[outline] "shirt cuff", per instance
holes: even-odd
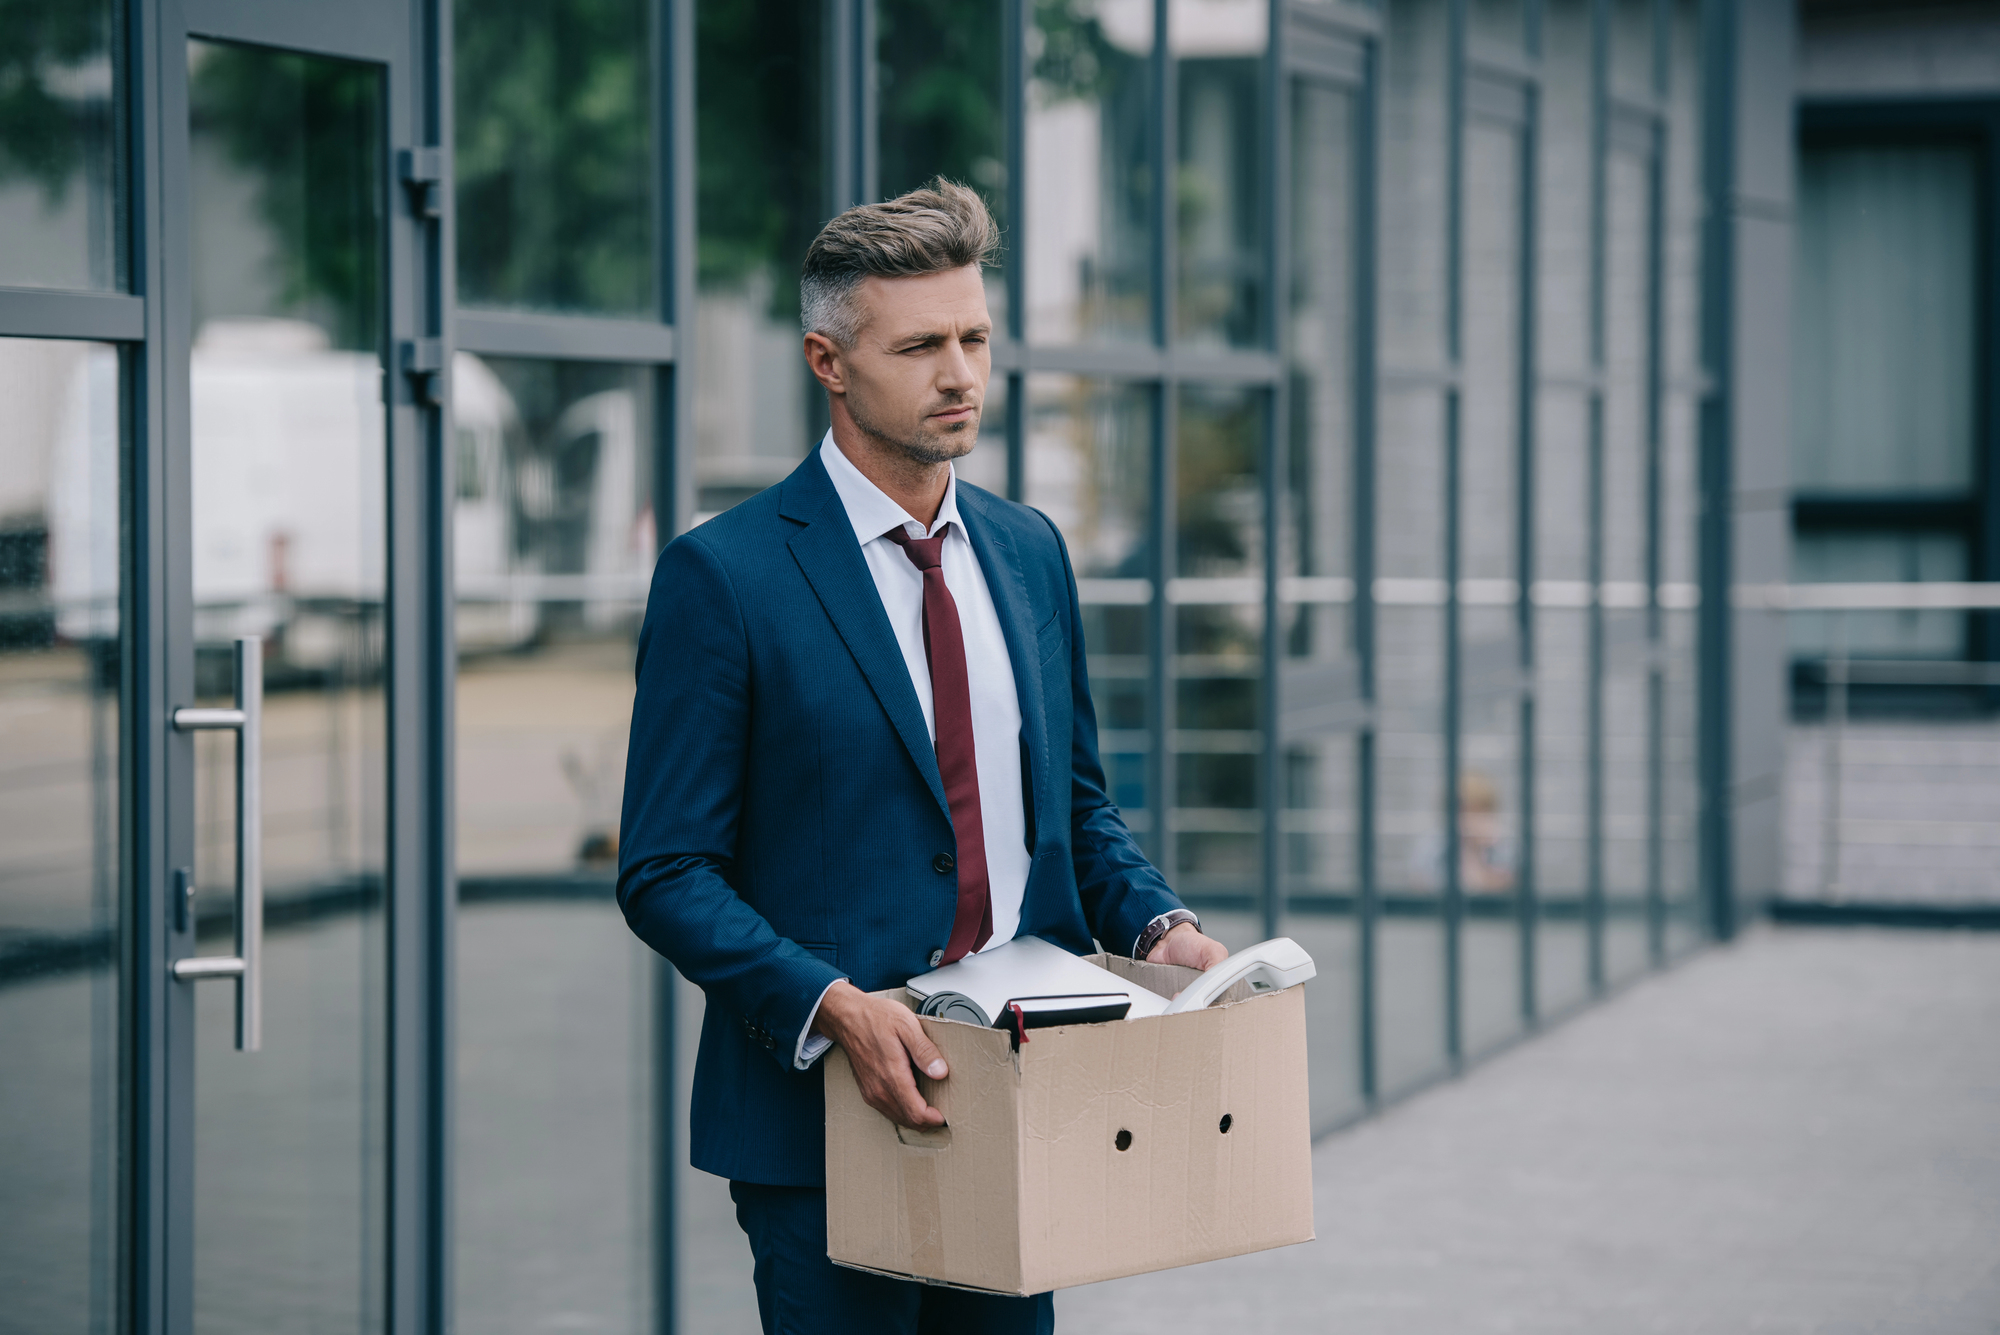
[[[812,1028],[818,1010],[826,995],[836,983],[849,980],[842,978],[828,984],[813,1005],[800,1032],[794,1055],[794,1069],[801,1071],[810,1069],[832,1046],[832,1041],[823,1035],[814,1033]]]

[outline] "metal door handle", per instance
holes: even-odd
[[[236,774],[237,839],[236,844],[235,955],[230,957],[196,956],[175,961],[172,972],[177,979],[233,978],[236,983],[236,1049],[254,1052],[261,1048],[261,952],[263,929],[261,786],[262,637],[237,637],[234,652],[234,709],[183,708],[173,711],[173,726],[180,731],[233,730],[237,735]]]

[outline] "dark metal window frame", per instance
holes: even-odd
[[[1972,487],[1964,493],[1938,495],[1919,493],[1795,493],[1792,502],[1793,533],[1838,532],[1866,529],[1935,528],[1957,531],[1967,538],[1971,581],[2000,578],[2000,406],[1993,386],[2000,383],[2000,203],[2000,98],[1840,97],[1802,100],[1796,117],[1799,147],[1822,145],[1941,143],[1954,141],[1977,145],[1978,165],[1976,236],[1979,304],[1975,337],[1975,466]],[[1964,656],[1969,661],[2000,662],[2000,613],[1970,613]],[[2000,704],[2000,691],[1975,689],[1965,693],[1989,709]],[[1794,664],[1795,683],[1818,676]],[[1849,688],[1857,692],[1905,689],[1863,686]]]

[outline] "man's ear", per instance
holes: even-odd
[[[809,367],[816,378],[830,393],[841,394],[845,391],[844,367],[838,346],[823,334],[815,332],[804,335],[803,351]]]

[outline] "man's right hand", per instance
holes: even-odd
[[[928,1105],[916,1087],[913,1066],[933,1079],[945,1079],[949,1070],[941,1053],[924,1032],[915,1013],[893,1000],[871,996],[845,980],[835,983],[822,998],[812,1029],[840,1046],[848,1055],[865,1101],[895,1123],[915,1130],[943,1125],[944,1115]]]

